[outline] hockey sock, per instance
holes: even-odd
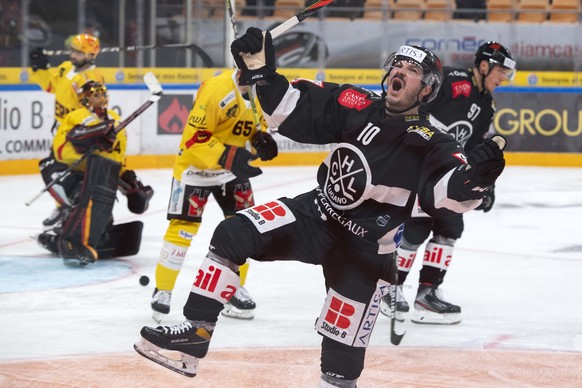
[[[444,277],[452,259],[454,248],[452,245],[442,244],[438,243],[431,239],[426,246],[423,262],[423,267],[420,273],[420,277],[419,279],[420,283],[426,283],[438,285],[442,284]]]

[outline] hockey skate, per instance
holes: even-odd
[[[254,312],[256,305],[245,288],[242,286],[237,289],[237,290],[234,296],[225,304],[224,308],[221,313],[223,316],[232,318],[243,319],[250,319],[254,318]]]
[[[180,324],[172,326],[158,326],[157,328],[143,327],[140,333],[141,339],[134,344],[134,348],[140,355],[157,363],[171,370],[188,377],[193,377],[197,375],[199,359],[205,357],[208,351],[210,341],[215,325],[205,322],[187,320]]]
[[[437,285],[425,284],[420,284],[414,305],[416,312],[410,320],[415,323],[426,324],[441,324],[446,325],[461,323],[461,310],[460,306],[455,305],[444,300],[442,295]]]
[[[43,220],[42,224],[45,230],[51,230],[61,226],[65,215],[67,212],[66,206],[57,206],[47,218]]]
[[[38,245],[47,250],[53,254],[58,254],[58,235],[50,232],[44,232],[34,237],[38,244]]]
[[[381,299],[380,308],[381,313],[390,318],[394,317],[393,316],[392,307],[391,308],[394,291],[396,289],[396,315],[395,319],[400,322],[403,322],[405,319],[405,314],[410,311],[409,305],[403,295],[403,285],[399,285],[395,287],[390,285],[388,294]]]
[[[63,259],[63,262],[65,265],[77,267],[84,267],[89,264],[94,263],[97,259],[97,252],[93,249],[87,246],[77,243],[72,242],[68,240],[64,240],[60,239],[58,242],[59,254]]]
[[[153,312],[152,318],[158,323],[160,323],[164,316],[170,313],[171,298],[172,292],[170,291],[159,290],[155,288],[152,296],[151,305]]]

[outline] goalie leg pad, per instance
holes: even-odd
[[[61,238],[74,246],[79,245],[86,247],[97,247],[110,221],[116,196],[118,178],[121,165],[115,161],[95,155],[89,155],[84,180],[79,199],[70,215],[64,223],[61,234]],[[63,253],[68,253],[67,258],[76,249],[63,249]]]

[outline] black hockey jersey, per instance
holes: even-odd
[[[458,167],[467,163],[464,151],[456,141],[430,124],[428,114],[387,116],[384,100],[372,92],[355,86],[304,80],[294,81],[291,86],[281,75],[271,85],[258,87],[259,97],[266,118],[271,127],[278,127],[279,133],[298,142],[317,144],[336,144],[318,170],[317,204],[322,217],[338,229],[344,230],[348,238],[362,238],[378,245],[378,253],[389,253],[395,250],[399,241],[403,223],[409,218],[418,192],[420,204],[426,212],[434,216],[446,216],[471,210],[479,204],[478,200],[453,200],[450,195],[449,179]]]
[[[466,152],[470,152],[475,146],[481,143],[489,130],[495,113],[495,105],[491,94],[485,90],[480,93],[472,68],[467,69],[443,67],[444,81],[436,98],[424,107],[433,117],[432,123],[446,131],[464,146]]]

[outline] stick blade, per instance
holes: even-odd
[[[159,82],[155,76],[152,72],[149,72],[145,74],[143,78],[145,83],[149,90],[152,94],[157,96],[161,96],[163,92],[163,90]]]

